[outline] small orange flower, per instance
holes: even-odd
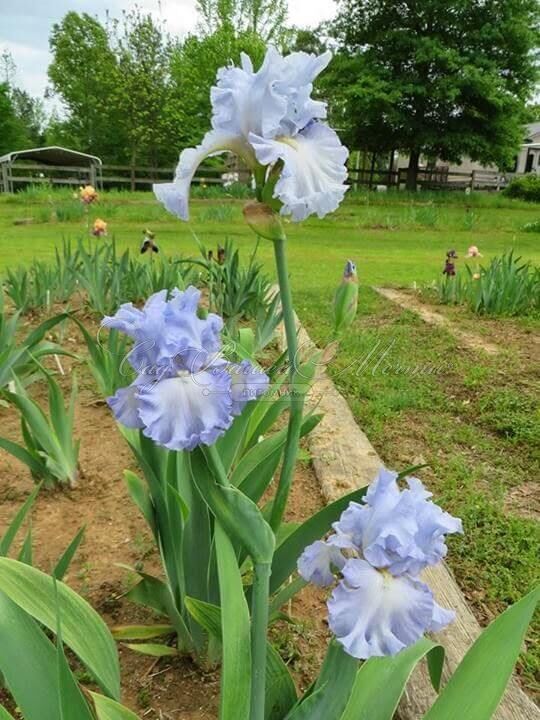
[[[92,185],[88,185],[80,188],[79,193],[79,198],[83,203],[88,205],[97,200],[98,194],[94,187]]]
[[[93,224],[92,234],[97,237],[102,237],[107,235],[107,224],[103,219],[97,218]]]

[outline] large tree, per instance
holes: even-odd
[[[197,0],[197,7],[203,32],[211,35],[225,25],[233,26],[239,34],[250,32],[267,42],[279,43],[286,34],[285,24],[288,12],[288,5],[287,0]]]
[[[0,57],[0,76],[7,89],[11,106],[11,111],[17,120],[18,130],[18,146],[33,147],[40,146],[44,140],[44,130],[46,122],[46,115],[43,102],[40,98],[34,98],[26,91],[15,84],[16,72],[16,65],[10,53],[6,49]]]
[[[350,142],[363,149],[398,149],[409,153],[408,188],[415,189],[420,155],[456,162],[466,155],[483,163],[510,164],[522,138],[525,104],[533,91],[537,74],[535,53],[538,37],[538,0],[364,0],[338,0],[339,11],[332,30],[340,45],[340,54],[328,79],[328,87],[333,99],[333,111],[342,119]]]
[[[170,87],[170,61],[172,45],[165,28],[155,22],[150,14],[144,14],[136,9],[124,15],[116,40],[116,48],[118,75],[114,91],[114,102],[117,108],[119,127],[124,138],[129,161],[133,166],[137,163],[157,167],[162,163],[172,160],[170,146],[171,119],[168,115]]]
[[[26,136],[24,126],[19,118],[18,118],[12,101],[10,87],[6,82],[0,83],[0,155],[25,147],[26,143]]]
[[[54,58],[47,71],[53,90],[62,99],[67,117],[62,129],[64,137],[68,138],[81,150],[111,157],[118,146],[118,135],[114,110],[113,93],[118,83],[118,69],[117,60],[110,44],[108,31],[98,20],[85,13],[81,14],[69,11],[60,23],[53,26],[49,44]]]

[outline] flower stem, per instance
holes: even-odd
[[[273,240],[275,257],[287,344],[289,367],[290,414],[283,463],[275,498],[273,504],[270,524],[275,533],[281,525],[291,487],[296,463],[302,422],[304,398],[303,394],[295,392],[294,383],[296,371],[298,348],[295,318],[286,257],[285,244],[285,236]]]
[[[264,720],[265,716],[266,661],[267,643],[267,631],[269,615],[269,585],[271,570],[270,564],[258,563],[254,567],[254,581],[252,591],[251,644],[251,651],[252,655],[251,700],[250,720]]]

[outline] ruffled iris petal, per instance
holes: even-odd
[[[165,331],[164,338],[170,355],[174,360],[176,366],[193,372],[197,372],[214,360],[221,346],[220,334],[223,327],[223,320],[215,314],[208,314],[206,318],[202,319],[197,316],[197,308],[201,295],[200,291],[190,286],[186,291],[174,290],[171,298],[164,312]]]
[[[430,589],[423,583],[407,576],[395,577],[377,570],[364,560],[348,560],[343,570],[344,580],[337,586],[328,602],[330,627],[338,640],[349,654],[359,659],[395,654],[404,648],[415,643],[427,630],[432,629],[435,603]]]
[[[295,137],[281,136],[271,140],[251,133],[250,141],[254,148],[257,159],[264,166],[272,165],[281,160],[283,164],[283,169],[275,187],[274,196],[283,203],[282,214],[291,215],[293,220],[300,221],[315,213],[321,218],[337,209],[347,189],[345,182],[347,175],[346,160],[349,152],[341,143],[336,133],[324,124],[313,122]]]
[[[326,103],[312,100],[313,81],[328,64],[332,54],[328,52],[319,56],[302,52],[292,53],[284,57],[273,47],[269,47],[260,69],[255,73],[251,61],[246,55],[242,55],[241,67],[225,67],[218,72],[217,85],[211,89],[211,99],[213,112],[212,125],[215,130],[228,132],[248,138],[250,132],[269,139],[281,134],[295,134],[301,130],[312,120],[326,117]]]
[[[138,394],[139,402],[139,415],[145,426],[143,433],[160,445],[172,450],[192,450],[200,444],[211,445],[229,428],[233,420],[230,384],[230,375],[221,369],[203,371],[193,375],[188,373],[172,378],[165,379],[150,386],[142,388]]]
[[[105,316],[101,325],[110,329],[115,329],[122,332],[130,337],[134,337],[134,333],[143,316],[143,312],[137,308],[131,303],[123,303],[114,316]]]
[[[299,558],[297,563],[298,571],[303,579],[318,586],[327,586],[332,584],[335,579],[332,569],[334,567],[340,570],[344,567],[346,561],[339,549],[322,541],[317,541],[307,547]]]
[[[269,382],[268,376],[261,370],[252,364],[247,359],[238,364],[228,364],[228,370],[231,376],[231,395],[233,403],[232,408],[233,415],[239,415],[248,402],[256,399],[264,394],[268,388]]]
[[[328,65],[332,57],[331,51],[327,51],[319,56],[302,52],[292,53],[283,58],[282,80],[276,83],[276,90],[287,97],[287,113],[281,122],[278,134],[289,135],[294,135],[303,129],[314,119],[325,119],[327,115],[326,103],[312,99],[313,81]]]
[[[138,392],[140,388],[147,380],[139,378],[127,387],[118,389],[115,395],[107,398],[107,403],[112,411],[117,421],[128,428],[135,429],[142,429],[144,425],[140,417],[139,412]]]
[[[157,198],[165,207],[168,211],[184,220],[189,220],[189,194],[191,182],[198,167],[206,157],[226,151],[232,152],[239,156],[251,168],[254,164],[253,152],[247,143],[240,136],[221,130],[212,130],[206,134],[201,144],[194,148],[188,148],[182,151],[176,171],[174,183],[162,183],[153,185],[153,189]]]
[[[432,620],[429,630],[433,632],[437,632],[443,629],[455,620],[456,614],[454,611],[443,608],[434,601]]]
[[[277,132],[286,113],[288,104],[286,92],[278,92],[275,85],[282,75],[284,59],[275,48],[269,46],[262,65],[258,72],[254,73],[251,62],[247,56],[242,55],[242,67],[238,68],[233,66],[220,69],[218,73],[217,85],[211,89],[211,99],[213,112],[212,125],[214,129],[240,136],[247,140],[250,132],[270,136]]]
[[[383,468],[367,492],[362,503],[351,503],[334,526],[335,534],[328,541],[335,546],[354,550],[376,568],[387,568],[394,576],[405,573],[417,575],[427,566],[437,564],[447,553],[445,538],[447,534],[462,532],[462,524],[460,520],[451,516],[430,500],[431,495],[417,478],[408,478],[408,489],[400,490],[397,481],[397,474]]]

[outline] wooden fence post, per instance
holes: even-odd
[[[9,184],[8,179],[7,163],[3,163],[1,164],[2,176],[2,188],[3,192],[8,193],[10,192]]]

